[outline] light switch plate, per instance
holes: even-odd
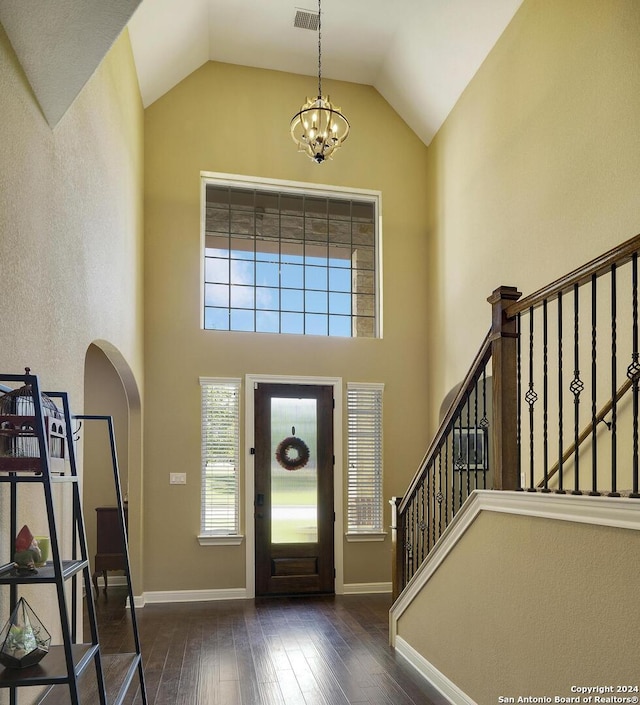
[[[170,473],[170,484],[186,484],[186,473]]]

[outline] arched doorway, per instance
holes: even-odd
[[[84,411],[86,415],[112,415],[114,427],[122,492],[128,498],[129,513],[128,532],[131,569],[134,591],[139,596],[142,592],[142,490],[142,433],[140,397],[137,383],[131,369],[119,351],[106,341],[95,341],[88,348],[85,356]],[[91,560],[96,552],[96,508],[115,505],[115,491],[107,427],[106,423],[86,421],[83,428],[83,499],[89,554]]]

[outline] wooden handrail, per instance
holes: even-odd
[[[550,301],[556,298],[559,293],[565,293],[571,290],[576,285],[582,285],[588,282],[594,276],[599,277],[610,271],[612,265],[621,265],[629,261],[634,253],[640,251],[640,234],[632,238],[560,278],[546,286],[507,307],[506,314],[510,319],[523,311],[541,306],[544,301]]]
[[[605,416],[611,411],[614,401],[619,401],[633,385],[633,381],[627,378],[616,393],[615,398],[610,399],[595,416],[595,425],[593,419],[578,436],[577,447],[575,440],[562,455],[562,460],[563,466],[576,451],[579,446],[592,435],[594,426],[603,421]],[[559,461],[556,461],[547,475],[547,482],[558,473],[560,465]],[[544,487],[545,482],[544,477],[537,485],[538,489]]]
[[[471,366],[436,433],[415,474],[403,499],[398,508],[398,513],[403,513],[413,494],[424,478],[430,461],[440,446],[453,420],[465,401],[471,386],[476,383],[479,374],[487,363],[491,356],[492,335],[489,330]]]

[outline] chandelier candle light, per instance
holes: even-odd
[[[349,135],[350,126],[348,120],[341,112],[340,108],[331,104],[328,96],[322,96],[321,45],[321,0],[318,0],[318,98],[310,98],[294,116],[290,124],[290,133],[299,150],[305,153],[319,165],[327,158],[332,158],[333,152],[339,148]]]

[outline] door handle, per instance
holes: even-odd
[[[264,506],[264,494],[260,493],[256,495],[255,506],[260,507]]]

